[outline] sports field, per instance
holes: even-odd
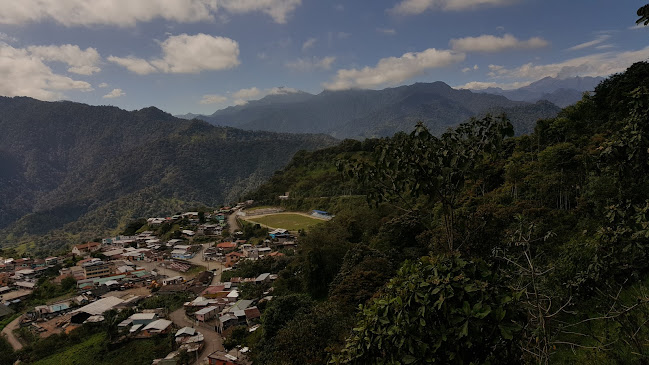
[[[296,231],[302,229],[306,230],[320,223],[324,222],[324,220],[309,217],[305,215],[293,213],[282,213],[278,214],[272,214],[256,217],[252,217],[246,218],[247,222],[256,223],[272,228],[280,228],[292,231]]]

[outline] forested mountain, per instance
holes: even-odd
[[[238,199],[241,194],[257,186],[289,160],[296,151],[320,148],[334,143],[335,139],[324,135],[294,135],[263,132],[251,132],[225,127],[216,127],[199,120],[188,121],[176,118],[153,107],[131,112],[112,107],[98,107],[69,102],[45,102],[20,97],[16,98],[0,98],[0,201],[0,242],[16,242],[25,234],[44,234],[71,222],[65,234],[88,232],[99,234],[109,228],[113,229],[133,217],[176,211],[192,204],[218,205]]]
[[[511,119],[517,133],[529,133],[529,128],[538,118],[554,117],[560,108],[546,102],[535,104],[509,100],[505,97],[454,89],[442,82],[420,83],[381,90],[359,90],[325,91],[317,95],[313,95],[301,92],[267,96],[266,98],[240,106],[230,107],[200,118],[216,125],[230,126],[250,130],[262,130],[280,132],[311,133],[326,133],[338,138],[358,138],[390,136],[399,131],[409,131],[416,122],[421,121],[436,134],[440,134],[450,127],[454,126],[475,116],[503,112],[511,114]]]
[[[273,300],[263,311],[261,332],[247,336],[241,344],[250,346],[255,363],[368,364],[479,363],[582,364],[644,363],[648,357],[649,329],[649,255],[649,163],[649,63],[643,62],[607,79],[575,105],[566,108],[555,118],[539,121],[531,135],[514,137],[511,122],[501,117],[478,118],[438,137],[420,123],[412,133],[399,133],[390,138],[350,141],[324,150],[297,154],[291,163],[250,196],[264,203],[282,204],[290,208],[324,203],[337,216],[301,237],[298,255],[285,260],[274,285]],[[291,194],[289,200],[276,199],[287,190]]]
[[[505,96],[511,100],[531,102],[536,102],[542,100],[547,100],[560,107],[565,107],[573,104],[580,100],[584,92],[592,92],[597,85],[604,79],[600,77],[576,77],[563,79],[546,77],[527,86],[512,90],[504,90],[500,88],[489,88],[482,90],[474,90],[474,92],[485,93]]]

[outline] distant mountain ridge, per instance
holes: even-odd
[[[130,112],[107,106],[93,106],[69,102],[44,102],[24,97],[9,98],[0,97],[0,182],[0,243],[15,242],[25,235],[41,235],[66,226],[66,234],[98,233],[117,227],[132,218],[148,214],[170,213],[192,205],[217,205],[236,200],[246,191],[255,188],[288,162],[297,150],[311,150],[331,145],[337,140],[327,135],[297,135],[247,131],[226,127],[216,127],[199,120],[182,120],[153,107]]]
[[[576,77],[564,79],[546,77],[521,88],[512,90],[505,90],[493,87],[485,89],[472,91],[478,93],[485,93],[504,96],[511,100],[519,101],[534,102],[542,100],[547,100],[558,106],[563,107],[574,104],[581,99],[584,92],[592,92],[595,88],[604,78],[600,77]]]
[[[438,134],[472,117],[478,117],[488,113],[508,113],[518,134],[529,132],[537,118],[547,118],[555,116],[560,109],[549,103],[536,104],[509,100],[503,96],[472,92],[468,90],[457,90],[442,82],[419,83],[380,90],[362,90],[356,89],[337,91],[326,90],[316,95],[301,92],[289,94],[274,95],[239,106],[229,107],[218,111],[208,116],[189,115],[206,121],[212,124],[252,130],[299,133],[325,133],[338,138],[362,138],[390,136],[399,131],[409,131],[419,121],[423,121],[431,131]]]

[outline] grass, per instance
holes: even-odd
[[[303,215],[287,213],[288,214],[274,214],[261,217],[255,217],[247,220],[250,222],[257,223],[273,228],[282,228],[291,231],[306,230],[318,224],[323,222],[323,220],[308,217]]]
[[[253,211],[265,209],[278,208],[273,206],[263,205],[265,206],[258,206],[250,208],[246,208],[247,211]]]
[[[142,339],[134,339],[117,349],[108,352],[104,344],[107,341],[105,333],[99,333],[89,337],[84,341],[68,348],[64,351],[60,352],[36,362],[33,364],[46,365],[87,364],[104,365],[113,364],[128,365],[151,364],[153,359],[166,355],[171,349],[166,338]]]

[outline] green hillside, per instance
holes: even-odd
[[[47,243],[54,247],[64,243],[93,238],[117,229],[131,219],[154,214],[172,214],[177,211],[201,205],[216,206],[239,199],[242,194],[257,187],[276,170],[284,166],[297,151],[314,149],[330,145],[335,141],[331,137],[320,135],[297,135],[244,131],[231,128],[215,127],[201,121],[184,121],[152,107],[131,113],[112,107],[96,107],[70,102],[47,103],[27,98],[0,98],[0,127],[4,132],[0,137],[0,151],[3,166],[0,181],[0,243]]]
[[[381,364],[442,362],[471,363],[642,363],[649,358],[647,320],[649,316],[647,214],[649,183],[649,116],[648,63],[640,63],[602,82],[593,93],[553,118],[539,121],[531,135],[512,138],[512,125],[506,118],[490,117],[474,120],[437,138],[421,124],[411,133],[359,144],[347,141],[337,147],[298,156],[251,196],[273,203],[274,195],[288,191],[297,195],[280,203],[305,207],[318,195],[307,191],[332,191],[337,217],[318,226],[300,239],[300,249],[274,283],[273,300],[262,315],[262,335],[246,338],[256,364],[302,363]],[[349,190],[363,198],[343,204],[340,199]]]

